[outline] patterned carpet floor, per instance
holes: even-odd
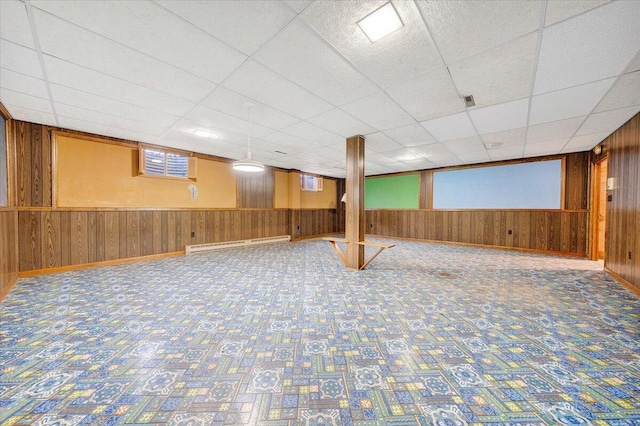
[[[308,241],[258,246],[21,279],[0,306],[0,425],[160,424],[187,425],[390,425],[557,424],[640,425],[640,299],[603,273],[598,262],[528,253],[403,241],[383,253],[363,272],[346,271],[326,241]]]

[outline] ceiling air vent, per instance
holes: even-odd
[[[470,107],[475,106],[475,102],[472,94],[468,96],[465,96],[463,97],[466,107]]]

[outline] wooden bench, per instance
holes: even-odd
[[[376,247],[379,249],[358,269],[362,270],[372,262],[384,249],[391,248],[395,246],[395,244],[390,244],[364,241],[356,242],[356,244],[364,246]],[[336,243],[343,243],[348,244],[348,240],[341,238],[324,237],[322,240],[328,241],[341,260],[346,266],[346,256],[345,254]]]

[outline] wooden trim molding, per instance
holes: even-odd
[[[640,297],[640,288],[639,288],[628,281],[616,273],[605,266],[604,271],[617,281],[635,294],[639,297]]]
[[[0,302],[2,302],[9,293],[14,286],[18,282],[19,276],[17,273],[13,278],[0,289]]]
[[[18,277],[22,278],[47,274],[77,270],[99,267],[125,264],[144,261],[180,256],[185,255],[185,251],[179,251],[175,252],[165,253],[112,260],[105,261],[94,262],[41,269],[25,271],[19,272]]]
[[[372,237],[388,239],[430,243],[437,244],[442,244],[473,247],[500,250],[505,250],[525,252],[542,254],[553,255],[558,255],[577,258],[585,258],[586,255],[578,253],[559,251],[535,249],[527,248],[504,246],[471,243],[450,241],[441,240],[421,239],[401,237],[390,237],[385,235],[381,235],[365,234]]]

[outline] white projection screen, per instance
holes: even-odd
[[[496,166],[471,168],[447,171],[434,172],[433,179],[433,209],[561,209],[562,162],[559,160],[540,161]]]

